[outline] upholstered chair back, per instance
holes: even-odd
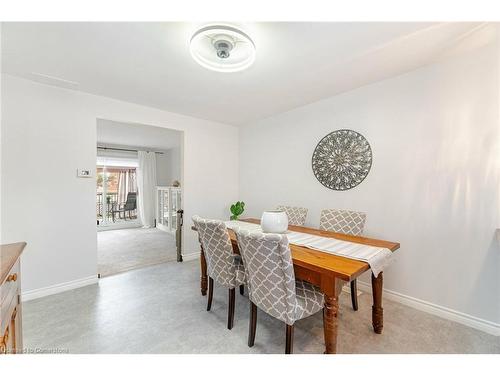
[[[192,219],[197,230],[201,244],[203,248],[205,257],[207,264],[207,274],[220,284],[232,287],[235,285],[236,265],[235,266],[233,251],[227,228],[223,221],[217,220],[212,220],[204,219],[195,215]]]
[[[366,213],[346,210],[332,209],[326,209],[321,211],[320,222],[320,229],[323,230],[352,235],[360,235],[363,233],[366,220]]]
[[[277,210],[284,211],[287,215],[290,226],[291,225],[303,226],[305,223],[308,211],[308,209],[307,208],[287,206],[279,206],[278,205]]]
[[[238,230],[237,234],[238,246],[242,256],[246,274],[250,300],[262,310],[274,317],[288,324],[293,324],[296,318],[296,290],[294,270],[287,236],[276,234],[267,234],[259,232],[252,232],[245,230]]]

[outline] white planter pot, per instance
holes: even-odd
[[[264,233],[285,233],[288,229],[288,217],[284,211],[280,211],[274,210],[276,211],[266,211],[262,214],[261,221],[261,226]]]

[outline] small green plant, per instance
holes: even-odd
[[[241,201],[242,202],[239,201],[231,205],[230,210],[231,213],[230,220],[238,220],[239,216],[244,212],[244,209],[245,203]]]

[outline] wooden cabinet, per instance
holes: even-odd
[[[21,353],[23,348],[22,343],[22,319],[20,295],[21,290],[20,285],[21,281],[20,266],[20,256],[27,243],[22,242],[13,244],[1,245],[0,252],[0,353],[7,354]]]

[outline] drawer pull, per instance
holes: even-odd
[[[10,275],[9,275],[6,280],[8,282],[12,282],[13,280],[13,282],[17,281],[17,273],[15,273]]]

